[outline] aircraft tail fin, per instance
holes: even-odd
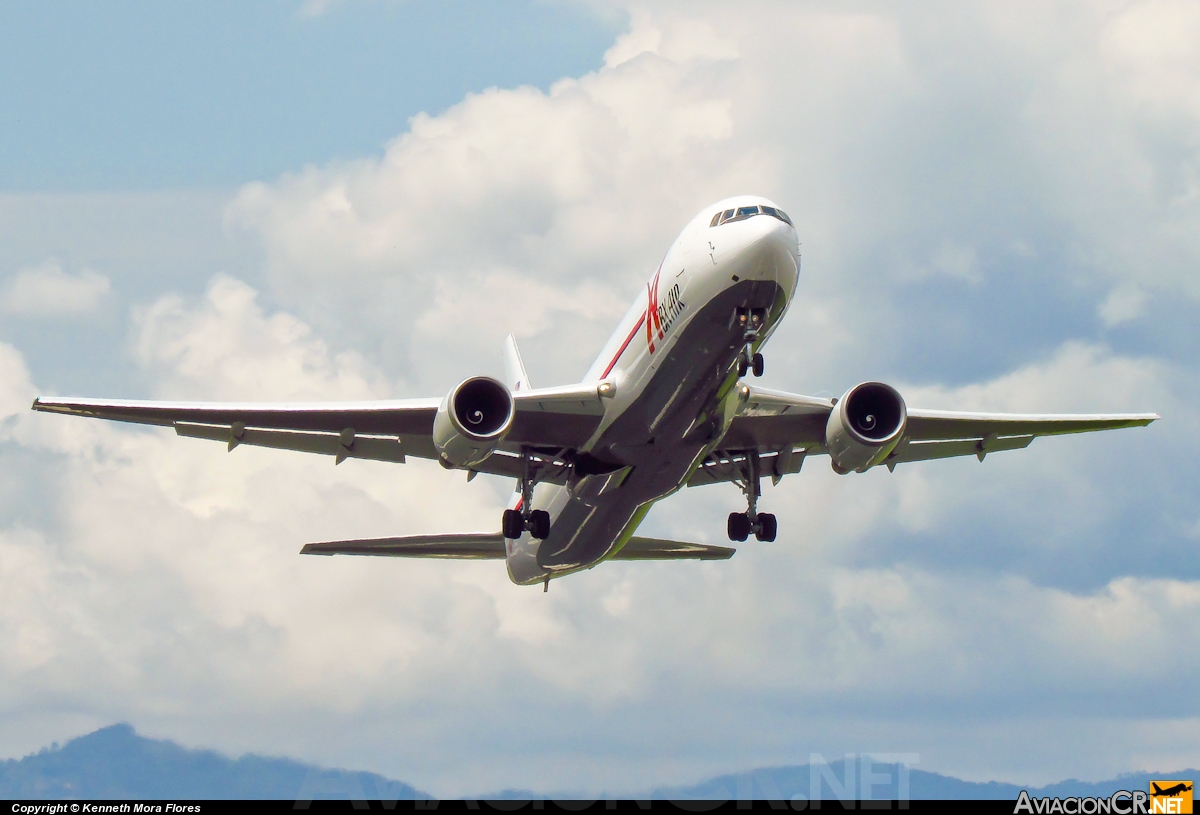
[[[524,391],[532,388],[514,336],[511,332],[505,339],[504,350],[504,362],[506,382],[512,391]]]

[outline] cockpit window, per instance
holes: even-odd
[[[762,206],[761,209],[764,214],[768,214],[781,220],[792,226],[792,222],[788,216],[781,210],[773,207]]]
[[[745,206],[727,210],[714,215],[710,223],[711,228],[728,222],[744,220],[760,213],[774,217],[792,226],[790,218],[780,209],[772,206]]]

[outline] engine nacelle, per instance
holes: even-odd
[[[882,462],[895,447],[905,430],[907,415],[905,401],[895,389],[883,383],[867,382],[851,388],[835,405],[827,420],[825,444],[835,471],[842,475],[851,471],[861,472]]]
[[[443,465],[449,468],[467,468],[477,465],[489,457],[501,442],[511,426],[514,414],[514,402],[510,390],[502,383],[489,377],[474,377],[463,381],[449,392],[439,407],[434,420],[432,439]]]

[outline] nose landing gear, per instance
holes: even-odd
[[[529,452],[522,450],[522,476],[520,480],[521,501],[518,509],[505,509],[502,518],[502,533],[505,538],[513,540],[520,538],[525,531],[529,531],[534,539],[543,540],[550,536],[551,520],[548,511],[531,509],[533,488],[536,483],[536,471],[531,472]]]
[[[734,310],[733,324],[742,328],[743,332],[743,347],[739,363],[738,376],[745,376],[748,371],[752,371],[755,377],[762,377],[764,370],[764,362],[762,354],[754,352],[753,345],[758,340],[760,332],[765,323],[766,309],[738,308]]]
[[[748,371],[751,371],[755,377],[762,377],[764,370],[764,359],[762,353],[752,353],[752,346],[748,345],[743,349],[741,358],[739,361],[739,377],[745,376]]]
[[[771,513],[757,513],[757,501],[761,494],[759,461],[757,452],[752,451],[747,454],[745,462],[742,466],[742,478],[739,483],[747,499],[748,507],[746,513],[730,513],[727,522],[727,533],[730,540],[740,542],[746,541],[751,533],[761,542],[773,542],[777,537],[777,518]]]

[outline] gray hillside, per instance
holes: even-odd
[[[287,759],[248,755],[233,760],[212,751],[187,749],[169,741],[147,739],[137,735],[129,724],[117,724],[78,738],[57,749],[46,749],[25,758],[0,762],[0,798],[80,799],[155,798],[234,799],[348,799],[355,798],[404,800],[430,797],[410,786],[372,773],[322,769]]]
[[[858,767],[852,765],[851,778],[847,779],[844,761],[833,761],[824,770],[813,773],[809,765],[764,768],[712,778],[695,785],[655,789],[648,797],[659,799],[702,799],[706,800],[761,799],[790,801],[795,797],[812,801],[814,791],[819,790],[819,796],[827,800],[837,798],[846,792],[847,780],[851,783],[850,797],[864,797]],[[994,782],[972,782],[921,770],[909,769],[908,798],[912,800],[989,800],[994,799],[1015,800],[1023,787],[1017,784]],[[1151,779],[1197,778],[1200,771],[1192,769],[1165,773],[1139,773],[1125,774],[1108,781],[1088,782],[1072,779],[1040,787],[1024,787],[1033,797],[1107,797],[1119,790],[1148,790]],[[897,800],[900,796],[900,765],[875,763],[871,768],[872,775],[887,777],[887,782],[872,785],[871,798]]]

